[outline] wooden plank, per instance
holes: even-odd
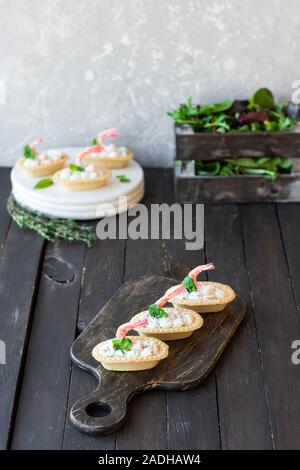
[[[183,394],[179,392],[167,392],[167,447],[170,449],[180,450],[185,449],[220,449],[220,438],[218,420],[218,414],[217,395],[215,378],[215,374],[213,371],[206,380],[199,387],[194,390],[188,390]],[[189,270],[199,264],[203,264],[205,260],[203,249],[195,251],[187,250],[185,244],[186,240],[177,240],[171,239],[163,242],[162,258],[166,275],[182,280],[186,275]],[[164,200],[170,204],[175,201],[172,170],[167,170],[168,177],[164,186],[165,190]]]
[[[219,176],[215,177],[195,176],[184,177],[180,176],[176,176],[177,197],[180,202],[186,203],[190,202],[217,203],[229,202],[233,203],[242,202],[252,203],[257,202],[293,202],[300,201],[300,180],[299,175],[295,174],[289,175],[281,175],[277,180],[273,182],[261,177],[250,175],[238,175],[231,177],[225,177]]]
[[[123,280],[125,241],[121,240],[97,240],[93,247],[86,250],[86,255],[84,265],[84,272],[77,327],[80,332],[101,309],[109,299],[121,285]],[[95,389],[96,383],[95,379],[85,372],[79,370],[77,366],[73,365],[70,384],[68,410],[63,445],[63,449],[86,449],[103,450],[114,449],[115,445],[115,436],[96,437],[88,436],[80,432],[71,424],[69,416],[71,407],[81,396],[85,396]]]
[[[294,204],[288,205],[278,204],[277,209],[280,225],[287,261],[292,284],[294,294],[300,319],[300,255],[298,246],[300,238],[300,204]]]
[[[271,156],[300,157],[300,133],[296,132],[233,132],[224,134],[210,133],[184,133],[180,134],[180,129],[178,129],[176,135],[176,160],[210,160],[239,157],[249,157],[258,158],[264,156]]]
[[[62,444],[66,413],[71,366],[69,352],[75,336],[85,245],[83,244],[66,242],[61,240],[47,246],[44,260],[27,356],[25,369],[16,417],[15,426],[11,448],[16,449],[60,449]]]
[[[0,168],[0,227],[0,256],[1,256],[10,224],[10,217],[7,211],[6,206],[8,197],[10,193],[11,188],[10,179],[10,168]]]
[[[35,293],[38,285],[40,266],[44,243],[43,239],[33,232],[20,229],[13,223],[10,227],[0,265],[0,297],[1,301],[0,332],[1,339],[6,345],[6,365],[0,365],[0,448],[3,449],[8,445],[11,428],[13,424],[15,402],[18,395],[17,386],[21,379],[23,362],[26,352],[26,343],[28,338]]]
[[[161,391],[149,392],[143,396],[136,396],[129,405],[128,414],[128,422],[125,427],[118,432],[116,436],[116,448],[120,450],[127,449],[165,449],[167,444],[166,439],[167,414],[166,405],[166,393]],[[163,275],[164,271],[161,258],[162,248],[161,240],[134,240],[128,239],[127,242],[124,279],[127,280],[141,276],[145,274],[152,274]],[[150,169],[145,173],[146,191],[146,195],[143,203],[150,207],[150,204],[163,202],[165,180],[163,171],[156,169]]]
[[[208,279],[229,284],[246,301],[247,309],[246,319],[241,324],[238,331],[219,361],[216,372],[222,449],[272,449],[273,445],[269,422],[269,418],[264,386],[263,374],[257,342],[255,322],[252,309],[247,270],[244,259],[243,241],[241,235],[239,210],[237,205],[226,205],[206,206],[205,215],[205,228],[206,254],[207,260],[215,263],[217,269],[208,273]]]
[[[300,328],[295,301],[292,290],[277,219],[275,205],[243,205],[241,209],[242,223],[246,257],[252,294],[259,344],[261,351],[268,403],[271,421],[271,427],[274,439],[275,449],[298,449],[300,445],[300,423],[299,416],[300,412],[299,393],[300,367],[292,364],[291,357],[292,351],[291,346],[293,341],[300,338]]]

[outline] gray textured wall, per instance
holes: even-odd
[[[278,97],[290,97],[292,81],[300,78],[299,68],[300,0],[50,0],[0,0],[0,119],[0,164],[9,165],[13,163],[24,144],[41,135],[49,146],[86,145],[99,129],[117,127],[123,135],[122,142],[132,148],[144,165],[171,165],[174,151],[174,140],[172,124],[165,112],[191,95],[202,102],[230,97],[244,97],[260,86],[269,86]]]

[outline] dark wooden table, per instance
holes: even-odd
[[[81,244],[70,244],[66,242],[46,243],[35,233],[19,229],[6,214],[6,200],[10,190],[8,170],[2,169],[0,173],[0,339],[6,342],[8,364],[0,366],[0,448],[25,449],[242,449],[300,448],[300,365],[292,365],[292,341],[300,339],[299,309],[300,303],[300,204],[283,205],[263,204],[205,206],[205,251],[185,251],[184,241],[175,240],[99,241],[89,250]],[[136,397],[130,402],[128,423],[116,434],[104,437],[91,437],[81,433],[70,424],[69,408],[80,397],[90,392],[95,386],[94,378],[71,364],[69,353],[72,342],[125,280],[149,273],[182,278],[191,267],[206,260],[213,261],[218,268],[208,278],[230,283],[247,301],[247,316],[213,372],[200,388],[185,392],[149,392]],[[173,201],[172,172],[168,170],[150,170],[146,172],[147,194],[145,203]]]

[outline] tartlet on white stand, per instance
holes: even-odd
[[[98,219],[107,216],[121,213],[141,201],[144,195],[144,175],[142,167],[134,160],[131,160],[126,168],[112,170],[112,174],[106,185],[99,189],[83,191],[69,191],[56,184],[47,188],[38,190],[33,188],[40,179],[31,177],[15,164],[11,173],[12,191],[14,197],[18,203],[34,211],[40,212],[49,217],[84,220]],[[76,156],[83,148],[64,148],[60,150],[70,156],[70,162],[75,160]],[[121,174],[131,181],[124,183],[118,179]]]

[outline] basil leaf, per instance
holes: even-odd
[[[196,287],[195,283],[194,283],[193,279],[187,276],[183,279],[182,284],[185,289],[188,293],[195,292],[197,290]]]
[[[33,159],[33,161],[36,157],[36,155],[33,149],[28,145],[27,144],[24,148],[23,153],[25,159]]]
[[[125,183],[131,182],[131,180],[127,177],[124,175],[118,175],[117,178],[118,178],[120,182]]]
[[[159,318],[168,317],[168,315],[165,311],[155,304],[154,304],[150,306],[148,312],[150,317],[151,316],[153,318]]]
[[[123,351],[126,350],[130,350],[132,346],[132,340],[128,338],[124,337],[121,341],[121,347]]]
[[[52,179],[48,178],[47,178],[40,180],[34,187],[34,189],[43,189],[52,186],[54,184]]]
[[[92,141],[92,145],[98,145],[99,143],[97,139],[98,138],[94,138]]]
[[[71,163],[68,168],[72,171],[82,172],[86,170],[82,167],[75,164]]]
[[[132,342],[131,339],[125,337],[121,339],[117,338],[113,339],[112,342],[114,350],[120,350],[124,351],[126,350],[130,350],[132,346]]]

